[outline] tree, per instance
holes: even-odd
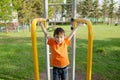
[[[95,19],[95,23],[96,23],[101,13],[99,7],[99,5],[98,0],[95,0],[93,3],[93,7],[91,17],[93,17]]]
[[[102,6],[101,12],[102,12],[104,22],[103,20],[104,23],[105,21],[108,16],[108,0],[104,0]]]
[[[62,10],[61,9],[61,5],[54,5],[56,3],[62,3],[64,1],[60,0],[51,0],[47,1],[51,4],[54,4],[52,5],[50,5],[48,8],[48,13],[49,19],[54,19],[52,18],[56,19],[56,16],[59,11],[59,14]]]
[[[12,21],[14,17],[13,12],[13,8],[11,0],[1,0],[0,3],[0,24],[5,27],[9,26],[7,24],[11,22]],[[7,32],[8,32],[7,28],[6,31]]]
[[[48,11],[49,15],[49,18],[55,18],[56,20],[56,14],[61,14],[61,17],[66,17],[67,18],[71,17],[72,5],[66,5],[62,3],[65,1],[61,0],[49,0],[49,3],[55,4],[57,5],[49,6],[49,13]],[[71,3],[71,0],[67,0],[66,3]],[[59,4],[56,4],[57,3]]]
[[[40,17],[43,17],[43,6],[42,2],[43,4],[42,0],[13,0],[14,9],[16,9],[18,13],[18,18],[21,23],[25,23],[29,24],[29,21],[30,23],[32,19]]]
[[[120,4],[119,7],[117,11],[116,12],[117,21],[120,22]]]
[[[84,2],[80,0],[77,4],[77,12],[79,15],[79,17],[82,17],[82,9],[83,5],[81,4]]]
[[[7,22],[12,21],[12,14],[13,8],[12,7],[11,0],[1,0],[0,3],[0,21],[3,21],[6,25]]]
[[[93,6],[92,8],[93,1],[91,0],[83,0],[79,2],[77,12],[78,10],[78,14],[79,12],[81,16],[82,14],[82,17],[87,17],[87,18],[92,16]]]
[[[110,3],[108,9],[108,17],[110,18],[109,23],[110,25],[113,21],[112,20],[113,16],[114,18],[113,14],[114,16],[113,10],[114,12],[114,6],[115,4],[113,0],[110,0]]]
[[[65,17],[68,18],[70,18],[72,15],[72,5],[65,5],[64,8],[66,11]],[[67,0],[67,2],[65,3],[70,4],[71,2],[71,0]]]

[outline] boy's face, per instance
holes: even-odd
[[[65,37],[65,35],[63,34],[58,34],[60,35],[55,35],[54,37],[55,41],[59,44],[63,42]]]

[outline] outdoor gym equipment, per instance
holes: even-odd
[[[36,36],[36,23],[39,22],[43,22],[44,23],[44,27],[46,27],[46,19],[40,18],[36,18],[38,19],[34,19],[32,22],[31,32],[32,40],[32,46],[33,52],[34,66],[34,72],[35,80],[40,80],[39,76],[39,72],[38,61],[38,54],[37,49]]]
[[[72,27],[74,28],[78,25],[76,24],[82,22],[82,23],[86,23],[88,27],[88,52],[87,56],[88,54],[87,58],[88,56],[87,63],[87,73],[86,80],[92,80],[91,76],[92,74],[92,50],[93,38],[92,25],[90,21],[85,19],[76,19],[76,0],[72,0],[71,7],[72,5],[72,17],[73,19],[72,23]],[[44,0],[44,18],[38,18],[33,20],[32,23],[31,33],[32,39],[33,56],[34,60],[34,70],[35,80],[40,80],[39,74],[38,61],[37,45],[36,38],[36,24],[37,22],[41,22],[44,23],[44,27],[47,28],[48,24],[47,20],[45,19],[48,19],[48,5],[52,6],[61,5],[61,3],[59,4],[48,4],[48,0]],[[76,53],[75,55],[76,51],[75,53],[76,49],[75,51],[76,47],[76,37],[75,34],[72,38],[72,44],[71,55],[72,53],[71,60],[71,78],[69,79],[74,80],[75,78],[75,57]],[[45,36],[46,54],[46,72],[47,80],[50,80],[50,69],[49,54],[49,48],[47,44],[47,39]],[[63,4],[66,5],[71,5],[69,4]]]
[[[82,23],[86,23],[88,27],[88,50],[87,63],[87,75],[86,80],[93,80],[91,79],[92,75],[91,77],[92,73],[92,54],[93,40],[93,34],[92,25],[90,21],[89,20],[83,19],[77,18],[79,19],[74,19],[74,26],[76,26],[76,24],[82,22]]]
[[[79,24],[80,22],[85,23],[88,25],[88,58],[87,63],[88,61],[87,66],[87,75],[86,80],[91,80],[92,70],[92,51],[93,37],[92,25],[90,21],[85,19],[74,19],[73,24],[75,28],[78,22]],[[34,70],[35,80],[40,80],[39,74],[38,59],[37,47],[36,38],[36,23],[39,22],[43,22],[44,24],[45,29],[46,27],[46,22],[47,20],[43,18],[36,18],[38,19],[34,19],[32,22],[31,34],[32,38],[32,46],[33,52],[34,66]]]

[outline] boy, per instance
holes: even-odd
[[[67,47],[69,46],[70,42],[70,41],[72,37],[75,33],[77,29],[77,27],[72,31],[68,37],[65,37],[65,31],[61,28],[56,28],[54,31],[53,38],[50,37],[46,30],[47,29],[44,29],[43,25],[42,27],[43,31],[46,36],[48,40],[48,45],[50,46],[51,52],[51,63],[53,67],[53,80],[68,80],[68,72],[67,67],[69,64],[68,54]]]

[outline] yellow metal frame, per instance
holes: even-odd
[[[91,22],[89,20],[83,19],[77,18],[79,19],[74,19],[74,27],[76,27],[77,23],[81,23],[79,22],[86,23],[88,26],[88,50],[87,63],[87,73],[86,80],[92,80],[92,54],[93,40],[93,31]]]
[[[36,33],[36,26],[37,22],[43,22],[44,24],[45,29],[46,27],[46,19],[42,18],[37,18],[33,20],[32,23],[31,29],[32,43],[33,54],[34,64],[34,72],[35,80],[40,80],[39,70],[38,61],[38,57],[37,46]]]
[[[33,20],[32,23],[31,31],[32,41],[33,56],[34,62],[34,72],[35,80],[40,80],[39,70],[38,61],[38,56],[37,47],[36,32],[36,26],[37,22],[43,22],[44,24],[45,29],[46,27],[46,19],[42,18],[37,18]],[[92,70],[92,48],[93,44],[92,46],[93,42],[93,34],[92,25],[90,21],[85,19],[79,19],[81,18],[77,19],[74,19],[74,27],[76,27],[77,23],[81,23],[79,22],[86,23],[88,26],[88,58],[87,63],[88,61],[87,66],[87,76],[86,80],[91,80]]]

